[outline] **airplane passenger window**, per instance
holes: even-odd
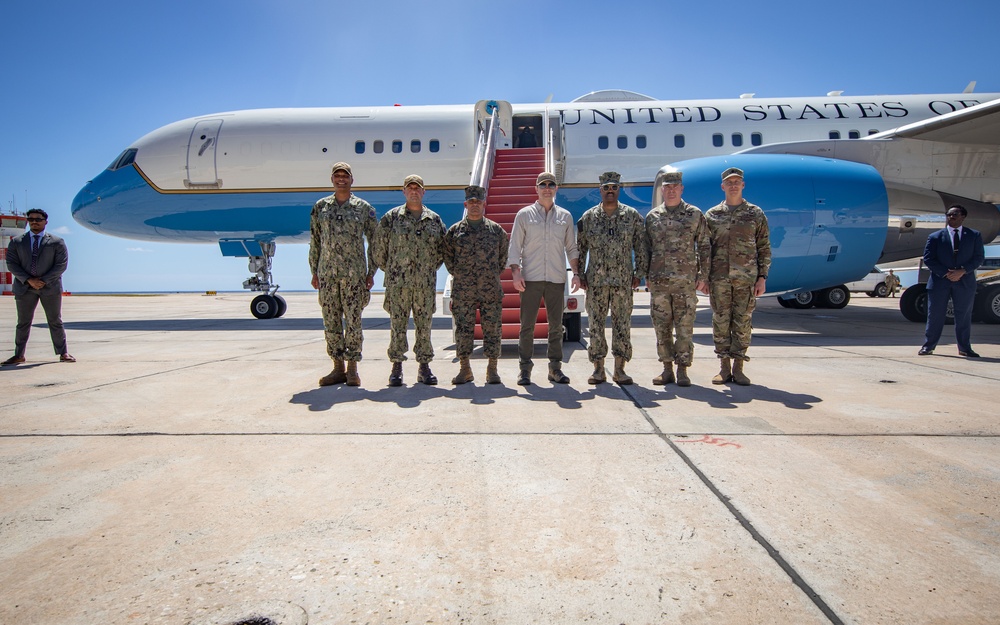
[[[868,132],[869,135],[877,134],[879,131],[876,129],[870,129]]]
[[[685,147],[685,136],[682,134],[677,134],[674,138],[674,144],[676,148],[681,148]]]
[[[722,147],[724,144],[724,140],[723,135],[719,133],[715,133],[712,138],[713,146],[718,147]]]
[[[856,139],[860,138],[860,132],[856,130],[853,130],[849,131],[848,135],[850,139]]]
[[[373,152],[377,154],[383,153],[384,149],[384,142],[381,140],[377,140],[373,142]]]
[[[743,137],[741,133],[732,133],[732,145],[736,147],[742,146],[743,142]]]
[[[355,154],[364,154],[365,150],[365,142],[362,140],[360,140],[355,142]]]
[[[763,144],[762,138],[762,134],[756,132],[751,134],[751,144],[754,146],[759,146]]]
[[[839,139],[841,138],[840,133],[839,131],[830,131],[829,134],[829,138],[834,140]]]
[[[421,142],[418,140],[411,140],[410,149],[411,153],[419,153],[421,149]]]
[[[617,139],[617,147],[620,149],[627,149],[628,145],[628,140],[626,136],[619,136]]]
[[[392,143],[392,152],[398,154],[402,152],[402,142],[399,140],[394,140]]]
[[[430,152],[435,153],[440,150],[440,142],[437,140],[429,140],[429,148]]]
[[[647,145],[647,138],[643,135],[637,135],[635,142],[637,149],[645,149]]]
[[[607,136],[600,136],[598,139],[598,145],[599,149],[604,150],[608,149],[609,141]]]

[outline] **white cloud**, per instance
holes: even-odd
[[[71,233],[71,230],[65,226],[61,226],[50,230],[54,233],[60,235],[67,235]]]
[[[126,249],[127,252],[138,252],[145,253],[152,252],[152,250],[145,249],[140,247],[131,247]]]

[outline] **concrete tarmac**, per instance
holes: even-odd
[[[646,293],[636,294],[630,387],[586,384],[590,369],[585,345],[566,344],[566,387],[545,382],[544,343],[536,342],[535,385],[518,388],[516,344],[505,344],[500,369],[504,385],[483,385],[486,361],[476,349],[474,383],[456,387],[450,319],[439,311],[433,329],[438,387],[416,385],[416,361],[404,362],[404,387],[387,388],[389,322],[378,293],[366,310],[362,388],[316,386],[329,369],[316,293],[290,293],[285,318],[261,321],[248,316],[249,294],[66,297],[63,310],[74,365],[57,362],[39,309],[24,365],[0,369],[0,623],[6,624],[523,624],[983,624],[1000,622],[1000,443],[996,401],[1000,367],[1000,326],[974,325],[973,342],[982,359],[958,358],[950,326],[935,355],[917,357],[923,327],[902,319],[894,301],[855,297],[844,310],[785,310],[771,298],[760,300],[747,370],[753,386],[711,385],[716,369],[707,299],[700,300],[691,388],[650,384],[659,371]],[[11,354],[15,313],[12,297],[0,300],[0,347]]]

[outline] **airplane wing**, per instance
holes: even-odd
[[[955,143],[986,145],[1000,145],[1000,98],[968,108],[864,137],[863,140],[873,140],[897,138],[905,138]]]

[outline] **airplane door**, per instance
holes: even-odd
[[[512,144],[512,108],[509,102],[494,100],[480,100],[475,106],[475,116],[477,127],[477,132],[487,127],[493,113],[497,111],[500,134],[496,146],[501,149],[510,148]]]
[[[221,127],[223,120],[219,119],[198,121],[192,131],[189,142],[187,158],[187,166],[188,178],[184,181],[186,186],[190,188],[197,187],[203,188],[208,187],[217,188],[222,184],[218,177],[216,158],[216,149]]]

